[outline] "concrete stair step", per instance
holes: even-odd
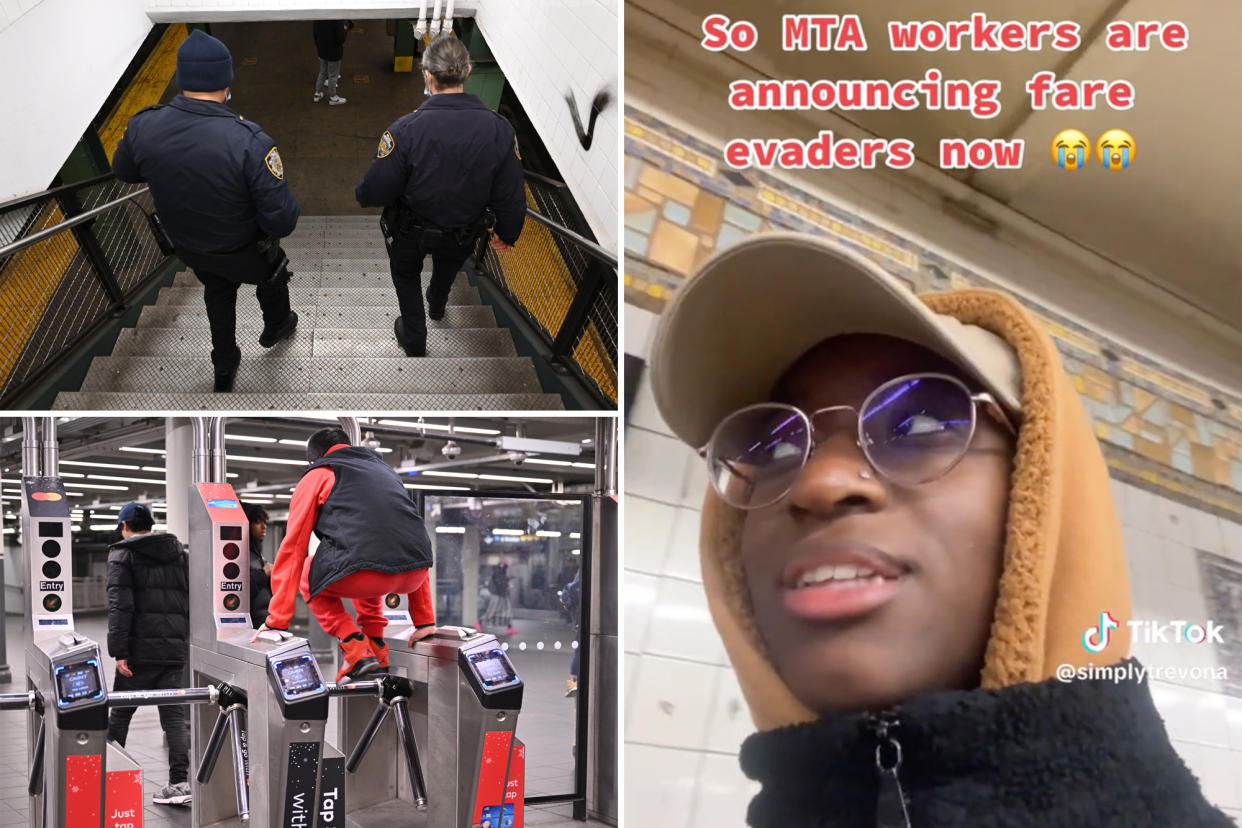
[[[308,301],[320,306],[337,307],[385,307],[396,304],[397,300],[391,284],[387,287],[325,287],[321,285],[316,289],[301,284],[290,295],[303,294]],[[160,289],[157,302],[161,306],[190,306],[202,308],[204,304],[204,289],[200,287],[169,287]],[[450,292],[448,302],[449,306],[462,305],[479,305],[481,301],[478,290],[464,283],[454,285]]]
[[[378,328],[391,332],[397,309],[395,300],[388,306],[376,308],[324,308],[301,304],[298,297],[294,297],[293,309],[300,314],[299,330],[324,328],[368,330]],[[156,305],[142,308],[138,327],[208,329],[208,321],[201,307]],[[493,309],[485,305],[452,305],[447,308],[444,320],[427,322],[429,330],[449,328],[491,328],[497,325]],[[262,330],[263,324],[256,302],[249,305],[238,303],[237,330]]]
[[[560,396],[550,394],[465,393],[461,394],[324,394],[318,393],[300,394],[180,392],[149,392],[142,395],[143,409],[158,411],[234,410],[239,411],[294,411],[313,410],[338,411],[493,411],[564,410]],[[107,410],[133,410],[135,394],[124,391],[80,391],[60,393],[52,406],[54,410],[98,411]]]
[[[293,336],[266,350],[257,343],[258,329],[238,333],[238,344],[245,359],[263,356],[296,358],[325,357],[330,358],[371,357],[398,358],[405,356],[391,331],[371,330],[322,329],[311,331],[300,329]],[[210,333],[207,328],[139,328],[122,330],[111,356],[190,357],[206,360],[211,350]],[[512,336],[508,330],[501,328],[434,329],[428,331],[428,356],[433,357],[509,357],[517,355]]]
[[[513,393],[537,394],[542,391],[532,361],[521,357],[387,358],[303,358],[263,356],[240,363],[234,388],[237,393],[296,396],[308,394],[454,394]],[[166,392],[210,393],[213,379],[210,365],[201,356],[184,358],[174,357],[111,356],[94,358],[82,386],[81,391],[116,391],[147,394]]]

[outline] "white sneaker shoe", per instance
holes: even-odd
[[[329,105],[333,106],[342,104],[346,103],[347,99],[346,98],[335,95],[328,99]]]
[[[192,801],[192,795],[191,790],[187,782],[182,782],[175,785],[166,785],[152,797],[155,804],[177,805],[189,805]]]
[[[325,95],[321,92],[315,92],[313,98],[313,102],[319,102]]]

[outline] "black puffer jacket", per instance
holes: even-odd
[[[115,659],[125,659],[137,665],[180,665],[187,661],[188,639],[188,556],[178,539],[169,533],[149,533],[132,537],[111,546],[108,560],[107,587],[109,609],[108,650]]]
[[[341,20],[314,21],[313,30],[318,57],[328,61],[340,61],[343,56],[343,45],[346,39],[348,29],[351,25],[350,21]]]

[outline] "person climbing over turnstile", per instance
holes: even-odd
[[[370,448],[352,446],[343,430],[332,426],[313,433],[307,443],[307,457],[311,465],[295,489],[290,505],[286,536],[278,552],[272,573],[272,597],[266,622],[256,631],[253,642],[264,629],[287,630],[294,610],[295,589],[299,590],[313,615],[328,634],[340,640],[342,655],[337,681],[355,679],[388,666],[388,649],[382,635],[387,622],[383,612],[383,598],[390,593],[407,594],[415,628],[411,643],[435,632],[434,615],[428,582],[428,570],[432,564],[431,542],[420,514],[397,474]],[[320,538],[315,556],[307,557],[311,530]],[[351,598],[357,611],[357,623],[344,609],[343,598]]]

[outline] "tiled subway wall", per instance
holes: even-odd
[[[599,242],[607,249],[616,248],[619,111],[618,57],[619,43],[619,0],[475,0],[479,8],[476,19],[506,78],[539,133]],[[572,94],[583,130],[587,129],[591,102],[599,91],[608,91],[612,101],[597,119],[588,149],[584,149],[573,121],[567,97]]]
[[[710,618],[702,589],[698,556],[699,510],[707,482],[703,462],[691,449],[675,439],[659,417],[644,378],[635,401],[626,433],[625,570],[623,574],[625,664],[626,820],[635,824],[704,828],[744,825],[746,806],[758,787],[743,776],[736,761],[740,743],[752,730],[749,714]],[[1112,486],[1122,519],[1134,601],[1134,617],[1157,619],[1213,619],[1235,634],[1242,631],[1242,525],[1116,480]],[[1242,821],[1242,684],[1242,653],[1217,648],[1135,643],[1134,653],[1142,662],[1167,667],[1203,668],[1198,679],[1190,669],[1184,683],[1152,682],[1152,693],[1177,750],[1199,779],[1208,798]],[[1233,680],[1228,687],[1212,677],[1218,667],[1225,667]]]
[[[687,276],[712,255],[757,232],[771,229],[819,234],[861,252],[920,293],[974,287],[1007,290],[994,276],[930,249],[908,235],[889,229],[763,172],[722,170],[717,148],[630,105],[625,112],[624,206],[625,282],[626,302],[657,313]],[[1026,295],[1021,301],[1039,317],[1055,340],[1103,442],[1119,451],[1109,454],[1109,463],[1136,478],[1147,475],[1149,463],[1178,473],[1166,482],[1169,488],[1239,515],[1242,510],[1242,409],[1242,400],[1220,388],[1211,388],[1068,317],[1059,310]]]
[[[39,4],[43,0],[0,0],[0,31],[2,31],[28,11]]]

